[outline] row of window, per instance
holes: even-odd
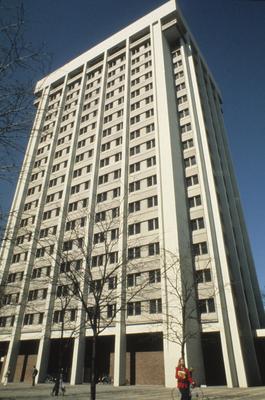
[[[128,302],[127,305],[127,316],[134,316],[141,315],[142,311],[142,302],[138,301],[136,302]],[[152,314],[158,314],[162,313],[162,303],[161,299],[151,299],[153,300],[149,300],[149,313]]]
[[[128,248],[128,258],[129,260],[141,258],[142,256],[142,251],[145,246],[138,246],[136,247]],[[157,241],[156,243],[152,243],[147,246],[147,251],[148,249],[147,255],[150,256],[156,255],[160,254],[160,249],[159,244]]]
[[[52,245],[39,248],[37,248],[35,258],[38,258],[43,257],[48,255],[52,255],[54,251],[54,246],[52,243]]]
[[[95,217],[95,221],[96,223],[99,222],[104,221],[108,218],[114,219],[120,215],[120,211],[119,207],[114,207],[114,208],[107,210],[101,211],[96,213]]]
[[[141,227],[143,223],[147,223],[148,231],[151,231],[159,228],[159,225],[158,218],[153,218],[151,219],[143,222],[139,222],[132,224],[128,225],[128,236],[133,235],[141,233]]]
[[[120,196],[120,187],[117,187],[117,188],[97,194],[97,203],[100,203],[105,201],[108,200],[110,195],[112,195],[112,199],[116,198]]]
[[[43,288],[45,289],[38,289],[30,290],[28,293],[28,301],[41,300],[42,300],[46,299],[47,295],[47,288]]]
[[[134,182],[129,183],[129,193],[135,192],[136,191],[141,190],[141,187],[144,181],[146,182],[146,186],[149,187],[153,186],[157,184],[157,177],[158,176],[154,175]]]
[[[132,173],[139,172],[141,169],[141,165],[144,169],[143,164],[144,162],[147,169],[148,168],[156,165],[156,156],[153,156],[146,159],[135,163],[130,165],[129,167],[129,171],[130,175]]]

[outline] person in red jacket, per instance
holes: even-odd
[[[191,399],[190,392],[190,385],[194,383],[191,376],[189,371],[185,366],[185,362],[183,358],[180,358],[176,370],[176,378],[178,381],[177,386],[181,394],[181,400],[189,400]]]

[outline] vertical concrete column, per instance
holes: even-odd
[[[95,214],[96,195],[98,176],[100,151],[102,134],[102,130],[104,110],[103,106],[105,97],[107,70],[107,54],[106,51],[103,55],[103,62],[101,88],[99,100],[99,111],[97,119],[97,126],[95,146],[95,153],[91,177],[91,189],[88,207],[88,214],[90,217],[88,223],[88,229],[86,237],[84,238],[86,251],[86,257],[84,257],[83,262],[84,268],[88,267],[86,258],[90,260],[91,252],[93,246],[94,212]],[[77,337],[75,337],[74,342],[70,383],[73,385],[83,383],[84,373],[84,366],[86,346],[86,326],[85,321],[86,315],[81,304],[79,304],[77,323],[81,328]],[[83,290],[84,299],[88,293],[88,288],[86,284],[86,280],[84,278],[82,291]],[[89,70],[89,64],[88,62],[84,72],[83,90],[85,90],[86,81],[85,77]],[[80,107],[80,114],[81,112],[81,105]]]
[[[124,104],[123,133],[122,161],[121,190],[121,197],[122,201],[120,205],[120,228],[121,236],[119,242],[119,257],[121,261],[121,267],[118,272],[117,283],[117,297],[119,300],[116,305],[118,312],[115,320],[116,324],[115,329],[115,342],[114,365],[114,386],[124,385],[126,382],[126,281],[127,239],[128,187],[128,159],[129,137],[129,118],[130,96],[130,42],[128,38],[126,41],[126,56],[125,79]]]
[[[154,73],[154,88],[156,108],[156,127],[159,153],[158,157],[159,161],[158,165],[160,192],[159,198],[160,206],[160,216],[162,228],[160,241],[163,253],[161,264],[161,283],[163,311],[165,382],[166,387],[175,387],[176,383],[175,376],[175,369],[178,359],[181,355],[181,346],[171,339],[169,330],[175,329],[179,336],[183,335],[174,313],[177,309],[181,309],[181,305],[176,305],[176,296],[171,294],[169,288],[169,281],[178,282],[180,292],[182,288],[182,279],[192,279],[188,283],[193,284],[193,271],[187,207],[186,203],[185,182],[181,141],[178,123],[175,86],[170,48],[162,31],[160,23],[155,23],[152,27],[152,42]],[[204,382],[204,371],[201,344],[198,325],[198,334],[187,346],[187,354],[192,354],[192,365],[196,368],[200,382]],[[169,264],[174,264],[174,268],[167,269]],[[194,303],[192,309],[196,309]]]

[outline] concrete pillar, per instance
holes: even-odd
[[[71,385],[84,383],[83,382],[84,372],[84,368],[85,352],[86,348],[85,337],[83,333],[74,339],[74,343],[72,361],[71,375],[70,382]]]
[[[119,242],[119,255],[121,262],[121,267],[118,272],[117,281],[117,286],[118,300],[116,305],[118,312],[115,319],[116,324],[115,331],[115,343],[114,366],[114,386],[124,385],[126,382],[126,289],[127,253],[127,216],[128,212],[127,208],[128,198],[128,159],[129,137],[129,126],[128,122],[129,118],[130,96],[129,90],[130,86],[130,42],[128,38],[126,41],[126,59],[125,72],[124,111],[123,124],[124,130],[122,150],[122,161],[121,196],[122,202],[120,205],[120,232],[122,232]]]
[[[44,382],[47,375],[48,363],[49,359],[50,347],[50,338],[48,337],[44,337],[40,339],[36,364],[36,368],[38,369],[38,373],[37,378],[36,376],[37,383]]]

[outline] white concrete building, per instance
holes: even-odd
[[[113,239],[118,239],[113,252],[112,264],[121,258],[135,262],[135,270],[127,272],[126,284],[118,284],[117,290],[121,299],[143,279],[149,283],[144,288],[145,294],[128,303],[126,312],[119,312],[113,324],[105,330],[100,338],[99,355],[99,374],[107,373],[113,376],[115,385],[130,383],[175,385],[174,369],[180,354],[180,344],[169,335],[169,329],[179,332],[179,304],[170,284],[180,278],[194,289],[192,299],[188,304],[193,316],[187,320],[187,331],[197,333],[188,337],[186,348],[187,363],[194,368],[194,375],[202,383],[245,387],[261,383],[262,367],[255,332],[264,327],[264,312],[224,128],[220,93],[174,0],[163,5],[44,78],[36,86],[36,116],[13,202],[7,230],[10,239],[3,243],[1,253],[2,306],[0,312],[0,339],[1,375],[10,367],[12,381],[29,380],[32,366],[37,364],[39,382],[56,370],[60,332],[60,306],[58,290],[58,276],[67,267],[58,264],[58,256],[68,250],[79,267],[85,257],[73,244],[70,234],[77,225],[82,228],[82,239],[91,252],[91,268],[100,269],[105,252],[94,223],[111,214],[115,220]],[[76,336],[72,336],[72,327],[82,322],[83,316],[80,303],[66,311],[70,321],[65,330],[64,365],[68,380],[73,384],[89,380],[91,331],[85,328]]]

